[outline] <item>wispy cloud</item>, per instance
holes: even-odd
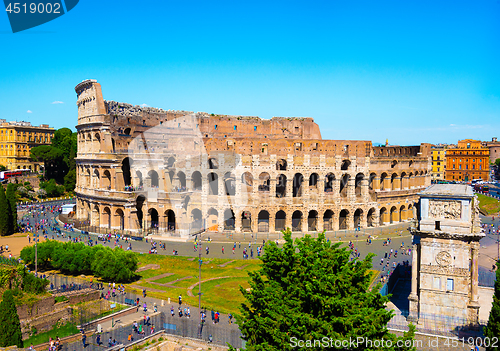
[[[144,103],[139,106],[144,107],[148,107],[150,106]]]
[[[50,104],[64,104],[64,102],[60,101],[55,101]]]
[[[26,112],[31,114],[33,112],[30,110],[26,110],[28,111]]]

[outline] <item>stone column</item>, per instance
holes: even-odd
[[[293,196],[293,175],[292,178],[287,177],[286,183],[286,187],[285,196],[287,198],[292,198]]]
[[[269,194],[271,201],[275,202],[274,198],[276,198],[276,185],[277,183],[276,178],[272,178],[270,175],[270,186],[269,184],[270,190]]]
[[[418,322],[419,318],[419,302],[417,286],[418,282],[418,245],[413,243],[412,250],[412,275],[411,288],[411,292],[408,298],[409,302],[409,312],[408,321],[414,322]]]
[[[471,297],[469,302],[467,306],[467,315],[468,323],[472,325],[478,325],[479,321],[479,311],[480,305],[478,302],[478,262],[479,246],[479,242],[475,241],[471,243],[471,258],[472,262],[471,267]]]
[[[368,202],[369,200],[369,188],[368,179],[366,178],[364,178],[361,183],[361,197],[363,200],[363,202]]]
[[[237,211],[235,214],[235,232],[240,233],[242,228],[242,211]]]
[[[355,177],[350,176],[348,181],[347,188],[347,199],[354,201],[355,201]]]
[[[309,198],[310,191],[309,186],[309,179],[310,177],[306,175],[307,176],[303,176],[302,189],[302,197]]]
[[[375,177],[373,180],[373,182],[372,187],[374,191],[380,189],[380,177]]]

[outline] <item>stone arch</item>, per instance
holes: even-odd
[[[187,185],[186,180],[186,176],[184,172],[180,171],[177,174],[177,175],[181,189],[186,189]]]
[[[311,188],[315,188],[315,190],[318,186],[319,175],[316,173],[312,173],[309,178],[309,187]]]
[[[374,191],[374,182],[376,178],[376,174],[374,173],[370,173],[369,180],[369,185],[368,183],[369,189],[370,190]]]
[[[281,211],[276,212],[275,219],[275,231],[280,231],[285,230],[286,222],[286,214],[283,210],[279,210]]]
[[[402,172],[401,175],[400,185],[400,189],[407,189],[408,187],[408,181],[407,174],[406,172]]]
[[[279,171],[286,171],[287,169],[287,161],[283,159],[279,159],[276,163],[276,170]]]
[[[92,224],[98,227],[100,227],[100,214],[101,216],[99,205],[95,204],[94,207],[92,215],[93,216],[92,220]]]
[[[131,135],[131,128],[125,128],[124,130],[124,134],[127,135]]]
[[[360,228],[361,226],[361,222],[363,215],[363,210],[358,208],[354,213],[353,219],[354,227],[355,228]]]
[[[388,215],[387,209],[384,207],[383,206],[380,210],[379,215],[379,219],[380,223],[379,223],[381,226],[390,221],[388,219],[387,217]]]
[[[302,192],[303,176],[301,173],[296,173],[293,178],[292,193],[292,197],[300,197],[302,196]]]
[[[209,169],[217,169],[219,168],[218,163],[216,159],[216,158],[212,158],[214,157],[208,159],[208,163]]]
[[[94,177],[94,181],[92,185],[93,188],[96,189],[100,188],[100,174],[98,168],[94,168],[93,177]]]
[[[101,221],[101,225],[105,228],[111,229],[111,212],[110,208],[106,206],[106,207],[103,208]]]
[[[154,208],[150,208],[148,211],[148,215],[150,223],[149,222],[149,226],[151,229],[155,229],[157,230],[159,226],[159,216],[158,211]]]
[[[329,231],[333,230],[333,218],[334,214],[333,211],[328,209],[328,210],[325,211],[323,217],[323,228],[325,231]]]
[[[139,182],[138,186],[142,187],[143,185],[143,179],[142,172],[138,170],[136,172],[136,176]]]
[[[244,172],[241,177],[242,188],[242,192],[247,193],[251,193],[253,188],[253,177],[251,173],[249,172]]]
[[[363,173],[359,173],[356,175],[355,182],[355,196],[360,197],[361,197],[362,193],[362,183],[364,179],[364,175]]]
[[[343,160],[341,164],[341,170],[348,170],[348,169],[351,164],[350,160]]]
[[[103,187],[106,189],[110,190],[111,188],[111,175],[109,170],[105,170],[103,173],[103,177],[102,179],[103,183]]]
[[[388,177],[387,172],[386,174],[385,172],[381,174],[380,179],[380,190],[382,190],[380,191],[387,190],[385,185],[387,177]]]
[[[209,194],[207,195],[218,195],[218,177],[217,173],[212,172],[207,175],[207,177],[209,185]]]
[[[124,213],[122,209],[118,209],[115,211],[115,215],[117,218],[117,226],[118,226],[120,230],[124,230],[125,226],[125,222],[124,217],[125,219]]]
[[[414,209],[412,205],[413,204],[408,204],[407,217],[407,219],[413,219],[415,218],[414,213]]]
[[[175,164],[176,161],[174,157],[172,156],[167,159],[167,168],[173,168]]]
[[[159,178],[158,173],[154,170],[150,170],[148,173],[148,177],[150,178],[151,186],[151,187],[156,188],[160,187],[159,186]]]
[[[396,206],[392,206],[390,212],[390,222],[391,224],[397,222],[398,222],[399,218],[399,212]]]
[[[198,191],[202,190],[202,176],[200,172],[198,171],[194,171],[196,172],[193,172],[191,177],[193,190]]]
[[[265,210],[261,210],[258,215],[258,232],[269,232],[269,212]]]
[[[347,221],[349,213],[349,211],[345,209],[344,209],[340,211],[339,216],[339,230],[343,230],[348,229],[348,225]]]
[[[145,196],[141,195],[139,195],[136,199],[136,212],[138,224],[138,227],[142,229],[143,227],[143,218],[144,216],[142,208],[145,201]]]
[[[393,160],[391,163],[391,168],[395,168],[397,166],[398,162],[397,160]]]
[[[375,208],[370,208],[367,214],[367,227],[375,227]]]
[[[350,175],[348,174],[344,174],[341,179],[340,182],[339,192],[341,197],[347,197],[348,184],[350,177]]]
[[[123,181],[125,186],[130,186],[131,184],[131,173],[130,168],[132,163],[132,159],[128,157],[127,157],[122,160],[122,164],[121,168],[123,177]]]
[[[333,193],[334,184],[335,180],[335,175],[332,173],[328,173],[325,177],[325,181],[324,192],[329,193]]]
[[[276,197],[281,198],[286,196],[286,189],[287,177],[283,174],[281,174],[277,176],[276,187]]]
[[[406,220],[406,209],[405,205],[402,205],[399,210],[399,222],[402,222]]]
[[[259,180],[258,191],[269,191],[270,189],[270,175],[266,172],[264,172],[259,175]]]
[[[229,208],[224,211],[224,230],[235,230],[235,217],[234,213],[232,209]]]
[[[175,212],[172,210],[166,210],[164,214],[165,218],[166,225],[165,228],[167,231],[171,232],[175,231],[176,224],[175,221]]]
[[[302,212],[298,210],[297,210],[293,212],[292,217],[292,231],[301,231],[302,229]]]
[[[317,231],[318,213],[316,210],[310,210],[308,216],[308,231]]]
[[[208,224],[207,225],[210,231],[218,231],[218,212],[216,209],[212,208],[211,207],[208,211],[207,216],[207,220]]]
[[[236,191],[235,176],[231,172],[227,172],[224,176],[224,185],[225,195],[230,196],[234,196]]]
[[[251,212],[249,211],[242,211],[241,216],[241,222],[242,228],[241,228],[243,232],[251,232],[252,230],[252,221]]]
[[[394,172],[391,176],[391,190],[397,190],[397,179],[398,175],[395,173]]]
[[[204,228],[203,224],[203,220],[202,213],[198,208],[195,208],[191,210],[191,225],[190,223],[192,233],[199,231]]]

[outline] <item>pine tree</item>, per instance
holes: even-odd
[[[9,219],[10,207],[5,194],[5,190],[3,186],[0,186],[0,236],[5,236],[9,234],[9,227],[11,226],[11,222],[9,222]]]
[[[386,326],[394,313],[384,308],[389,299],[378,292],[380,285],[370,290],[370,273],[372,254],[362,260],[350,260],[350,252],[340,246],[326,241],[324,234],[319,234],[317,240],[308,236],[296,239],[294,244],[289,228],[284,234],[285,244],[280,248],[273,242],[266,245],[261,267],[258,271],[249,273],[251,278],[249,291],[239,287],[246,300],[242,305],[238,323],[246,341],[246,350],[251,351],[275,351],[292,350],[304,346],[310,350],[334,349],[330,341],[369,340],[391,340],[391,344],[381,348],[368,346],[363,343],[348,346],[350,350],[413,350],[412,343],[415,327],[410,324],[410,331],[402,337],[398,337],[388,332]],[[323,342],[319,347],[314,340]],[[411,345],[396,347],[398,340],[400,345]]]
[[[488,323],[484,333],[485,337],[488,337],[491,342],[494,338],[500,336],[500,260],[495,264],[497,265],[496,276],[492,308],[490,312]],[[498,347],[491,346],[486,348],[487,351],[499,350]]]
[[[10,223],[9,230],[9,234],[12,234],[16,232],[18,227],[17,222],[17,204],[16,191],[16,187],[14,184],[10,183],[7,187],[6,197],[9,204],[9,219]]]
[[[13,298],[12,290],[6,290],[3,295],[3,299],[0,305],[0,347],[4,347],[16,345],[21,348],[23,347],[22,335],[19,317],[17,311]]]

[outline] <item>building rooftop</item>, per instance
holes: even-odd
[[[434,195],[441,196],[445,195],[446,196],[452,196],[473,197],[474,195],[473,191],[470,186],[463,184],[434,184],[429,187],[420,193],[421,196],[430,196]]]

